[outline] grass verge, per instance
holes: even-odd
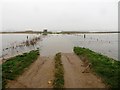
[[[79,47],[74,47],[74,51],[77,55],[81,57],[82,55],[82,57],[86,57],[88,60],[92,65],[92,71],[94,71],[97,75],[101,77],[106,84],[107,84],[109,88],[120,88],[120,62],[106,56],[100,54],[88,49]]]
[[[7,80],[13,80],[18,76],[23,73],[24,69],[26,68],[32,63],[36,60],[39,54],[39,51],[37,50],[32,50],[34,51],[30,51],[29,53],[24,53],[23,55],[19,55],[15,57],[9,59],[5,62],[2,64],[2,87],[5,88],[6,83],[7,85]]]
[[[56,88],[63,88],[64,86],[64,70],[61,59],[61,53],[57,53],[55,57],[55,78],[53,83],[53,87]]]

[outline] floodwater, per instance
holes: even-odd
[[[33,50],[39,48],[41,56],[52,56],[59,52],[69,53],[73,52],[73,47],[76,46],[85,47],[107,56],[115,59],[118,60],[118,34],[114,33],[110,33],[112,34],[85,34],[85,38],[84,39],[84,34],[69,34],[71,35],[65,34],[51,34],[44,36],[45,35],[35,34],[4,34],[0,35],[0,38],[2,35],[2,47],[0,51],[2,51],[2,52],[0,56],[8,57],[12,56]],[[9,49],[8,48],[8,47],[15,46],[21,43],[26,41],[27,39],[27,35],[29,40],[30,39],[36,37],[40,37],[40,39],[33,47],[33,45],[21,47],[18,47],[14,49],[13,48]]]

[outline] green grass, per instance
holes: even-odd
[[[86,57],[88,60],[92,65],[92,71],[93,71],[99,76],[100,76],[109,88],[120,88],[120,61],[117,61],[113,59],[106,56],[100,54],[88,49],[79,47],[74,47],[74,51],[77,55],[81,57],[82,55],[82,57]]]
[[[64,70],[61,59],[61,53],[57,53],[55,57],[55,78],[53,83],[53,87],[56,88],[63,88],[64,86]]]
[[[39,54],[39,51],[37,50],[33,50],[33,51],[28,52],[30,53],[24,53],[23,55],[19,55],[15,57],[11,58],[2,64],[2,86],[4,89],[7,82],[7,80],[13,80],[18,76],[23,73],[24,69],[26,68],[32,63],[36,60]]]

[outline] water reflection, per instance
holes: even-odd
[[[19,47],[14,50],[12,49],[10,49],[6,51],[4,50],[2,54],[4,55],[9,53],[9,55],[6,55],[10,57],[10,56],[18,54],[29,51],[35,49],[40,48],[41,57],[42,56],[49,56],[54,55],[58,52],[71,53],[73,52],[73,47],[76,46],[86,47],[91,49],[95,51],[106,55],[112,58],[117,59],[118,59],[118,34],[75,34],[71,35],[63,34],[50,34],[46,36],[42,35],[32,34],[27,34],[15,35],[9,34],[7,35],[2,35],[2,44],[3,48],[6,48],[11,46],[11,43],[14,43],[21,44],[19,43],[24,42],[29,39],[30,40],[31,40],[36,37],[40,37],[41,39],[37,41],[35,45],[31,45],[29,46],[25,45],[24,47]],[[14,39],[9,39],[12,38]]]
[[[94,34],[96,35],[92,34],[87,34],[85,38],[84,39],[84,35],[82,34],[78,34],[74,35],[50,35],[45,38],[41,43],[41,55],[45,56],[48,55],[53,55],[57,52],[71,52],[69,53],[73,52],[72,50],[74,46],[86,47],[91,49],[99,53],[105,54],[106,55],[112,58],[117,59],[118,59],[118,38],[117,34]]]
[[[24,38],[21,35],[17,35],[17,37],[16,37],[16,35],[14,35],[10,37],[13,37],[14,36],[14,38],[16,38],[16,40],[10,40],[10,41],[8,41],[10,39],[8,38],[10,36],[10,34],[9,35],[5,35],[5,36],[3,35],[3,37],[2,37],[2,46],[4,47],[2,48],[2,54],[1,57],[3,60],[10,57],[12,57],[39,48],[39,47],[36,46],[38,45],[38,41],[40,41],[41,38],[40,38],[40,35],[39,36],[38,35],[32,35],[32,37],[27,35],[24,35]],[[21,40],[20,42],[19,40],[17,41],[17,37]],[[6,39],[8,42],[5,41],[5,39]],[[28,38],[26,39],[26,37]],[[10,42],[9,44],[8,42]],[[25,36],[27,36],[25,37]],[[21,39],[20,38],[21,37]],[[8,38],[8,40],[7,39]],[[5,36],[6,36],[6,37]],[[5,37],[5,38],[4,37]],[[22,38],[23,38],[23,39]],[[21,39],[22,39],[22,40]],[[11,41],[11,42],[10,41]],[[19,41],[19,42],[18,42]]]

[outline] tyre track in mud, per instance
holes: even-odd
[[[96,76],[92,73],[91,72],[87,73],[82,73],[82,72],[85,68],[86,67],[82,67],[83,63],[78,56],[73,53],[62,53],[62,61],[64,69],[64,78],[65,82],[64,87],[67,88],[105,88],[105,86],[103,82],[102,83],[101,79]]]
[[[15,80],[8,81],[7,87],[12,88],[46,88],[44,87],[48,88],[52,88],[52,84],[53,83],[49,84],[48,83],[49,80],[53,80],[54,78],[54,58],[52,57],[39,57],[30,67],[26,69],[26,71]]]

